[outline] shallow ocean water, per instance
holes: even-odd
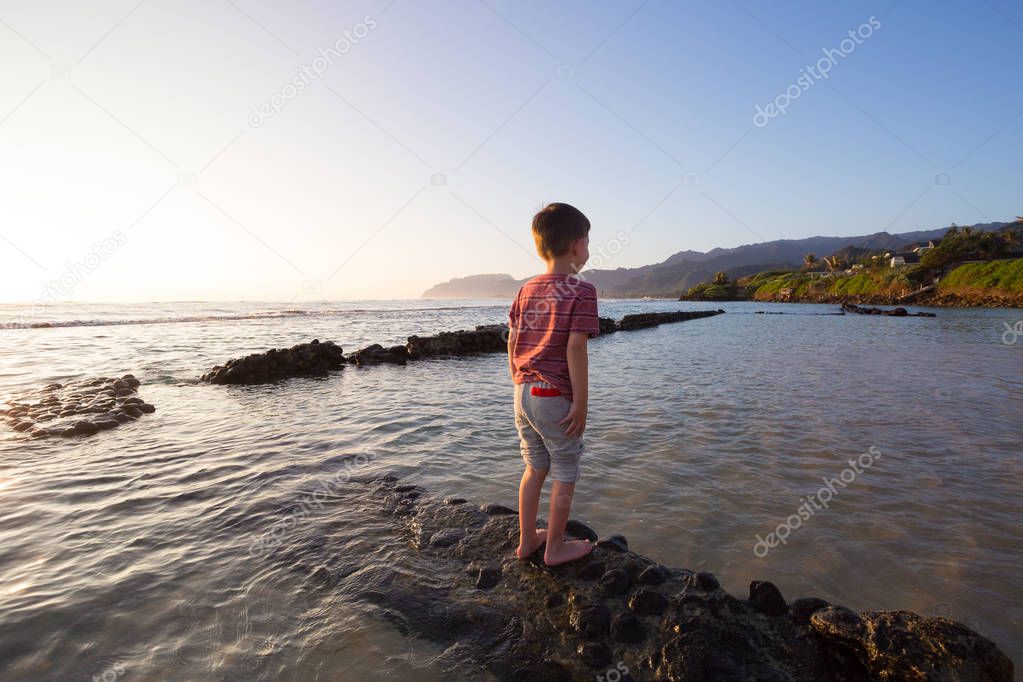
[[[0,425],[0,667],[4,679],[248,680],[457,679],[478,675],[470,666],[450,671],[434,664],[437,645],[419,639],[363,598],[379,585],[380,569],[428,573],[375,514],[349,474],[394,473],[435,493],[514,506],[520,470],[505,356],[493,355],[344,370],[326,379],[298,379],[260,387],[205,386],[196,377],[230,357],[318,338],[335,340],[346,349],[505,320],[505,302],[330,302],[293,311],[283,304],[60,305],[28,319],[17,306],[0,306],[0,322],[26,319],[63,326],[0,330],[0,397],[6,399],[55,381],[134,372],[157,413],[91,438],[32,441]],[[1005,332],[1023,317],[1020,310],[938,309],[936,319],[822,315],[836,306],[725,303],[726,315],[594,339],[590,345],[591,399],[583,473],[572,514],[604,534],[623,533],[633,549],[669,565],[711,571],[739,598],[751,579],[772,579],[787,598],[819,596],[855,609],[902,609],[956,618],[994,640],[1019,666],[1023,661],[1023,532],[1023,339],[1006,344]],[[870,447],[881,454],[765,557],[754,546]],[[600,301],[600,315],[618,318],[629,312],[717,307],[671,301]],[[343,589],[311,588],[309,557],[326,557],[346,578]],[[326,485],[332,496],[321,506],[306,503]]]

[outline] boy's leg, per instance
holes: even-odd
[[[516,551],[516,556],[521,559],[529,558],[546,540],[546,531],[536,529],[540,494],[550,465],[549,454],[540,435],[531,425],[524,409],[523,401],[524,385],[515,385],[515,421],[520,440],[520,450],[526,466],[519,487],[519,509],[520,543]]]
[[[544,557],[545,563],[550,566],[568,562],[582,557],[589,553],[594,548],[588,540],[575,540],[563,542],[564,534],[571,509],[575,486],[574,482],[553,481],[552,485],[546,549]]]
[[[547,469],[540,470],[527,465],[521,479],[519,491],[519,509],[520,543],[516,551],[516,556],[522,560],[532,555],[546,540],[548,531],[536,528],[539,503],[543,484],[547,474]]]

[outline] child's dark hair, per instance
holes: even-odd
[[[535,215],[532,222],[532,230],[537,249],[541,257],[549,259],[566,254],[573,242],[588,235],[590,228],[590,222],[583,213],[573,206],[563,203],[550,203]]]

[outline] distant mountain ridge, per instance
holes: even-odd
[[[800,267],[807,252],[823,256],[829,255],[847,246],[877,250],[898,250],[909,245],[941,238],[949,227],[895,234],[884,232],[852,237],[813,237],[801,239],[785,239],[730,248],[716,248],[707,252],[687,251],[678,252],[660,263],[634,268],[584,270],[583,277],[594,284],[602,297],[637,297],[646,296],[675,298],[696,284],[710,280],[716,272],[723,271],[735,278],[767,270]],[[512,298],[527,279],[518,280],[507,274],[483,274],[453,279],[429,288],[422,298]],[[993,231],[1005,227],[1008,223],[995,222],[970,226],[979,231]]]

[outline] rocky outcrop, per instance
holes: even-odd
[[[331,341],[321,342],[315,338],[312,342],[300,344],[287,349],[271,349],[263,353],[252,354],[241,358],[229,360],[225,365],[215,367],[201,377],[202,380],[214,384],[254,384],[265,383],[296,376],[324,376],[333,370],[343,369],[346,360],[341,347]]]
[[[622,331],[629,331],[657,326],[661,324],[678,322],[724,314],[723,309],[703,311],[680,311],[645,313],[626,315],[617,324],[617,330]]]
[[[11,402],[0,412],[15,431],[22,432],[33,438],[89,436],[134,420],[155,411],[155,407],[136,395],[141,382],[132,375],[128,374],[118,379],[104,377],[61,384],[54,383]]]
[[[390,556],[389,563],[429,565],[428,573],[390,572],[369,584],[367,572],[348,562],[332,573],[330,549],[318,537],[310,537],[306,550],[292,549],[280,559],[322,588],[353,596],[375,607],[409,639],[410,650],[417,641],[431,640],[442,653],[432,661],[442,670],[483,670],[500,680],[568,680],[617,679],[687,681],[746,680],[798,681],[953,680],[1008,682],[1013,679],[1013,664],[993,643],[963,625],[944,618],[927,618],[903,611],[858,613],[814,597],[788,603],[773,583],[753,580],[746,597],[729,595],[711,573],[667,567],[627,549],[625,538],[612,536],[582,560],[550,569],[542,563],[540,550],[523,562],[512,557],[519,538],[515,511],[499,505],[475,506],[460,498],[435,499],[424,490],[386,475],[356,479],[360,501],[377,510],[381,524],[391,524],[407,557]],[[587,525],[573,520],[568,530],[577,537],[598,537]]]
[[[507,352],[507,325],[501,324],[477,326],[474,331],[461,330],[452,332],[443,332],[437,335],[424,337],[410,336],[406,347],[410,358],[415,359],[439,356],[458,356],[480,353]]]
[[[347,362],[360,366],[364,366],[380,364],[392,364],[405,365],[409,357],[407,346],[394,346],[385,348],[379,344],[374,344],[346,356]]]
[[[231,360],[224,365],[215,367],[201,377],[202,381],[217,384],[260,384],[297,376],[324,376],[332,370],[341,369],[346,363],[362,366],[385,364],[405,365],[408,361],[429,358],[473,355],[483,353],[503,353],[507,351],[508,328],[506,324],[477,325],[474,330],[462,330],[442,333],[432,336],[409,336],[406,345],[385,347],[380,344],[371,345],[345,356],[340,346],[330,341],[321,343],[317,340],[287,349],[276,349]],[[629,331],[655,326],[662,323],[677,322],[722,314],[723,310],[710,311],[681,311],[628,315],[618,322],[610,318],[599,318],[600,334],[604,335],[619,331]]]
[[[925,312],[909,313],[904,307],[898,307],[886,310],[873,307],[865,307],[850,303],[846,303],[842,305],[842,312],[870,315],[878,315],[898,317],[936,317],[936,313]]]

